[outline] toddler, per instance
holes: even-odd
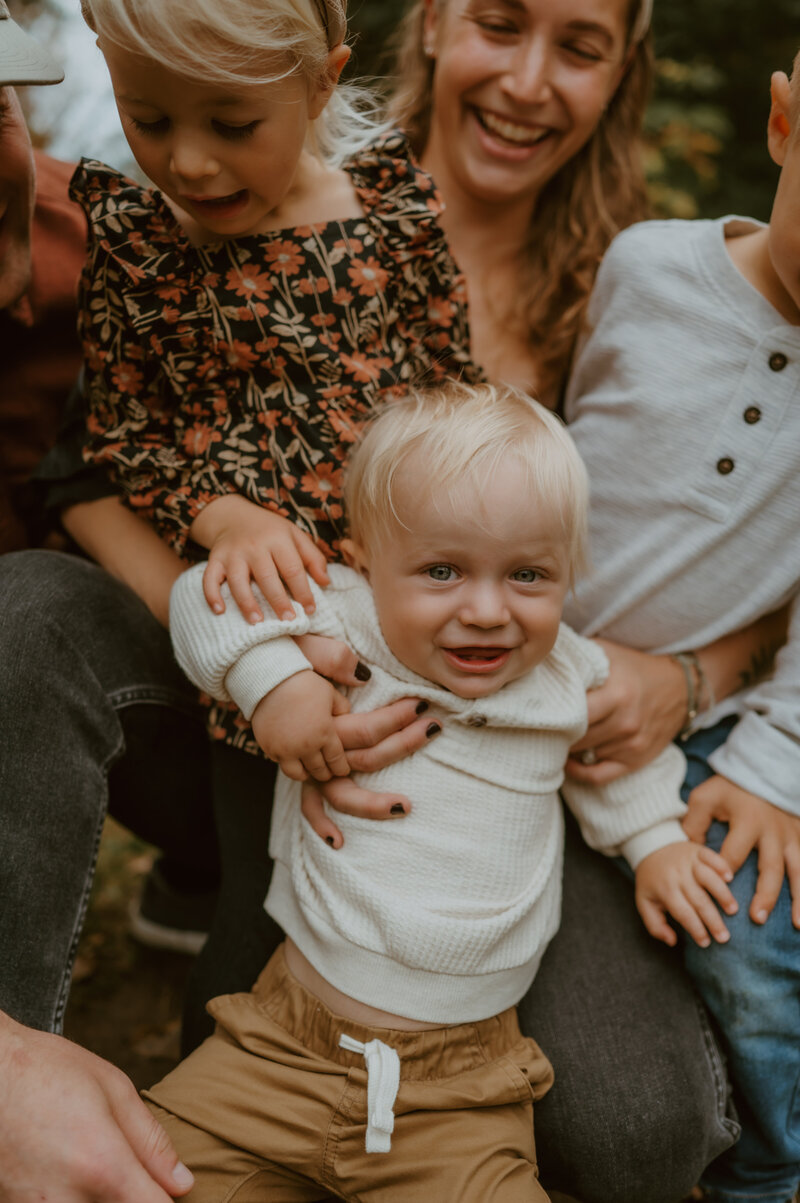
[[[770,676],[758,681],[758,666],[737,696],[716,707],[703,684],[702,655],[692,669],[694,696],[706,713],[687,727],[689,813],[685,826],[695,840],[707,838],[737,872],[732,889],[739,903],[729,943],[702,949],[687,941],[686,964],[723,1037],[742,1136],[707,1171],[702,1182],[712,1203],[790,1203],[800,1186],[800,619],[800,131],[800,58],[790,80],[781,72],[773,77],[767,146],[781,173],[769,226],[733,216],[714,221],[644,223],[620,235],[606,255],[589,309],[591,329],[576,362],[566,406],[567,418],[592,480],[591,548],[595,571],[580,584],[565,613],[578,630],[646,650],[672,654],[703,647],[790,602],[790,634]]]
[[[196,1179],[192,1200],[250,1197],[312,1200],[328,1190],[345,1199],[546,1200],[537,1180],[531,1105],[550,1085],[552,1071],[536,1044],[520,1035],[513,1006],[529,987],[559,917],[563,819],[558,796],[568,749],[586,727],[586,690],[605,679],[603,651],[559,624],[565,595],[583,559],[587,488],[584,468],[565,430],[554,416],[512,389],[452,384],[393,403],[374,423],[353,455],[345,492],[351,534],[342,547],[352,567],[331,566],[329,589],[314,588],[316,611],[311,617],[296,603],[292,620],[279,619],[260,597],[266,619],[250,625],[234,604],[215,616],[204,602],[201,565],[182,575],[172,592],[171,627],[178,660],[198,685],[237,704],[259,732],[267,711],[280,709],[296,729],[296,750],[285,759],[294,775],[327,746],[330,700],[291,637],[309,631],[345,639],[372,670],[352,702],[365,710],[409,694],[422,698],[438,736],[412,758],[360,779],[369,789],[401,791],[413,804],[402,828],[341,815],[342,846],[318,839],[301,812],[299,783],[279,774],[270,847],[276,865],[265,906],[288,935],[250,993],[212,1001],[218,1031],[148,1095]],[[683,756],[672,746],[648,767],[603,790],[565,784],[566,796],[592,846],[626,857],[636,871],[641,913],[655,935],[668,928],[667,912],[699,936],[727,934],[713,900],[729,905],[728,870],[718,855],[686,840],[680,825]]]

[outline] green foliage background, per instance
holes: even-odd
[[[670,216],[714,216],[732,212],[768,219],[777,173],[766,152],[765,129],[769,106],[769,79],[775,69],[789,70],[800,43],[800,0],[655,0],[655,40],[658,80],[646,124],[646,164],[655,211]],[[351,26],[355,35],[356,67],[359,72],[383,77],[387,69],[387,50],[406,5],[405,0],[350,0]]]

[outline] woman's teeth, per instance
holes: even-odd
[[[519,124],[484,111],[479,111],[478,115],[481,123],[487,130],[516,145],[525,146],[535,145],[546,137],[552,131],[548,128],[541,128],[535,132],[530,126]]]

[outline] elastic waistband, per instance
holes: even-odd
[[[251,991],[260,1008],[277,1024],[319,1056],[344,1066],[352,1065],[352,1054],[338,1045],[343,1032],[363,1043],[378,1039],[396,1050],[400,1058],[402,1080],[439,1079],[479,1067],[506,1054],[522,1040],[515,1008],[510,1008],[498,1015],[479,1021],[418,1031],[372,1027],[335,1014],[301,984],[288,970],[282,944],[262,972]]]

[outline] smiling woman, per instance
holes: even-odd
[[[647,214],[639,135],[651,80],[651,50],[646,37],[652,4],[615,0],[428,0],[415,4],[407,17],[391,111],[441,188],[449,208],[443,220],[454,252],[472,285],[470,302],[475,356],[486,368],[555,404],[601,257],[614,234]]]

